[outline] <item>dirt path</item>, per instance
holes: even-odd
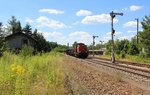
[[[120,78],[119,75],[116,77],[108,76],[110,75],[101,72],[97,70],[89,65],[82,62],[77,61],[73,59],[66,57],[64,60],[64,64],[63,66],[65,73],[67,77],[67,81],[68,81],[67,85],[69,85],[69,90],[72,92],[68,95],[150,95],[150,94],[149,94],[143,90],[132,85],[121,80],[121,76]]]

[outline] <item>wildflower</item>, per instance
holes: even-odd
[[[17,65],[15,64],[13,64],[9,67],[11,67],[11,70],[15,72],[16,70]]]
[[[19,75],[23,74],[25,71],[25,69],[21,66],[20,65],[12,64],[11,66],[11,70],[15,73]]]
[[[16,64],[13,64],[9,67],[13,68],[17,66]]]
[[[16,73],[20,75],[24,73],[25,69],[21,66],[17,66],[17,70]]]

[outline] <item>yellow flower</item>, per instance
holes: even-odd
[[[14,71],[15,73],[17,65],[15,64],[11,64],[11,66],[10,66],[12,71]]]
[[[17,66],[16,64],[11,64],[11,66],[9,67],[13,68]]]
[[[24,73],[25,71],[25,70],[21,65],[20,67],[18,64],[16,73],[20,75]]]
[[[20,69],[24,68],[23,67],[18,65],[17,68],[17,70]]]
[[[12,71],[16,71],[16,67],[12,67],[14,68],[11,68]]]
[[[12,71],[19,75],[23,74],[25,71],[25,69],[21,66],[19,65],[13,64],[10,66]]]

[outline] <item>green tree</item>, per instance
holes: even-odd
[[[92,50],[93,45],[89,45],[88,48],[88,50]]]
[[[102,48],[102,45],[100,44],[96,44],[95,47],[96,51],[97,50]]]
[[[58,46],[57,42],[48,42],[51,47],[51,49],[53,49],[57,47],[58,47]]]
[[[18,32],[22,32],[22,29],[20,21],[17,21],[16,28],[17,33]]]
[[[75,47],[77,45],[77,41],[75,41],[72,46]]]
[[[112,43],[111,45],[112,41],[110,39],[106,44],[105,42],[106,49],[104,53],[107,55],[110,55],[111,53],[111,49],[112,45],[111,47]]]
[[[3,26],[1,22],[0,23],[0,55],[1,57],[3,53],[6,49],[6,44],[4,36],[4,32],[2,28],[2,26]]]
[[[20,32],[21,32],[21,24],[19,20],[18,22],[15,16],[12,16],[10,20],[8,20],[8,31],[13,33]]]
[[[120,41],[118,40],[116,40],[115,43],[115,49],[117,54],[120,54],[122,52],[127,53],[129,48],[129,41],[126,39]]]
[[[47,52],[51,51],[51,49],[56,47],[57,45],[56,44],[58,43],[53,43],[46,41],[46,40],[42,34],[43,33],[38,33],[36,28],[33,33],[33,38],[36,39],[37,43],[36,42],[35,49],[39,52]]]
[[[143,30],[144,31],[140,32],[139,39],[140,37],[140,41],[144,49],[144,53],[145,53],[147,57],[150,57],[150,15],[144,17],[142,22],[141,22]]]
[[[137,45],[133,44],[135,43],[130,42],[129,47],[128,53],[131,55],[135,55],[139,54],[139,51]]]
[[[30,24],[28,22],[23,29],[23,30],[25,33],[26,34],[31,35],[32,33],[32,29]]]
[[[58,45],[55,49],[54,47],[54,51],[59,52],[65,52],[68,48],[68,46],[64,45]]]

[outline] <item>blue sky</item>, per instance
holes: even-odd
[[[60,44],[65,44],[65,46],[68,42],[71,44],[75,41],[79,42],[83,42],[86,44],[90,45],[92,42],[92,36],[95,35],[100,37],[96,38],[96,43],[99,43],[99,40],[107,41],[111,39],[110,30],[111,32],[110,25],[110,17],[109,13],[112,11],[117,12],[122,12],[125,14],[122,16],[118,16],[114,19],[115,23],[114,27],[116,31],[115,35],[115,39],[132,39],[130,38],[136,35],[136,22],[135,18],[139,18],[140,22],[145,15],[149,15],[150,13],[150,5],[149,7],[150,1],[148,0],[1,0],[0,7],[0,22],[3,22],[3,26],[7,26],[8,19],[12,18],[10,17],[14,15],[17,19],[21,21],[22,27],[27,23],[30,23],[31,27],[32,25],[33,32],[35,28],[39,29],[37,30],[42,33],[48,41],[52,41],[56,42]],[[142,30],[141,26],[140,25],[140,30]]]

